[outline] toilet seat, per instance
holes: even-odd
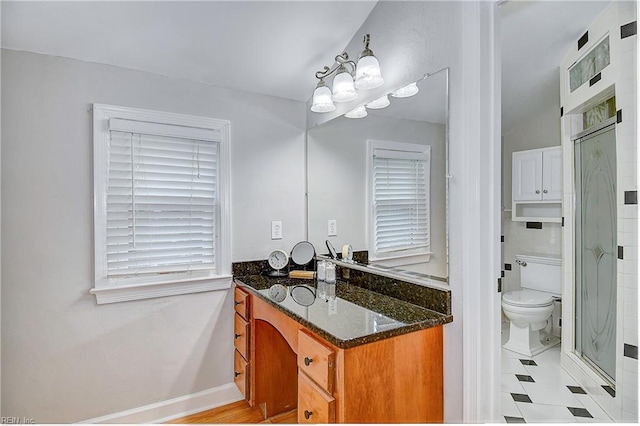
[[[519,307],[544,307],[552,305],[554,299],[553,296],[547,293],[527,289],[523,290],[518,290],[505,293],[502,298],[503,302],[509,305]]]

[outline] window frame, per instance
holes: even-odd
[[[386,266],[398,266],[428,262],[432,253],[431,248],[431,201],[430,196],[431,146],[426,144],[421,144],[389,141],[383,140],[367,139],[367,176],[366,180],[367,186],[367,245],[369,248],[369,261],[380,263]],[[374,154],[376,150],[381,150],[405,152],[413,154],[426,154],[427,158],[425,170],[426,188],[426,193],[428,202],[427,209],[429,242],[427,246],[421,249],[408,250],[403,253],[396,253],[382,254],[378,253],[375,244],[375,237],[376,233],[375,222],[374,193]]]
[[[95,275],[94,288],[89,292],[96,296],[97,303],[102,304],[224,289],[230,288],[232,280],[231,265],[230,172],[229,143],[230,121],[181,114],[102,104],[93,104],[93,137],[94,229],[94,257]],[[220,135],[219,146],[219,195],[216,210],[216,269],[201,269],[185,272],[146,274],[112,278],[107,275],[106,235],[109,143],[110,133],[109,122],[111,118],[130,120],[172,126],[188,127],[216,132]]]

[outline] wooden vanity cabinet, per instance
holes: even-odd
[[[235,348],[234,355],[234,382],[245,397],[245,399],[249,399],[249,376],[250,370],[249,365],[250,353],[249,349],[250,335],[250,325],[249,306],[250,295],[241,289],[235,286],[234,291],[234,307],[235,311],[234,318],[234,344]]]
[[[247,367],[250,380],[246,393],[251,406],[258,405],[266,418],[297,408],[298,423],[437,423],[443,421],[443,344],[442,326],[424,329],[348,348],[340,348],[330,343],[257,296],[250,295],[245,304],[249,306],[250,328],[249,332],[250,350]]]

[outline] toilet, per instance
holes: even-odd
[[[534,356],[553,346],[559,342],[558,338],[552,335],[545,336],[545,342],[541,341],[540,331],[546,328],[554,308],[554,301],[559,300],[561,296],[561,259],[557,257],[526,255],[516,255],[516,263],[520,266],[521,278],[521,290],[506,292],[502,297],[502,310],[510,321],[510,331],[509,340],[502,346],[506,349],[530,357]]]

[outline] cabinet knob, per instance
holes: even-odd
[[[243,373],[239,372],[234,372],[234,377],[237,377],[241,375]]]
[[[535,192],[536,194],[540,194],[540,190],[536,190]]]
[[[308,366],[313,362],[313,360],[307,357],[305,357],[304,359],[304,363],[307,367]]]
[[[241,337],[243,335],[239,334],[234,334],[234,338],[237,339]]]
[[[544,188],[543,193],[547,194],[545,193],[548,193],[548,190],[545,189]]]
[[[307,420],[311,417],[313,413],[311,411],[305,410],[304,412],[304,416]]]
[[[234,301],[235,306],[237,306],[243,303],[242,301]]]

